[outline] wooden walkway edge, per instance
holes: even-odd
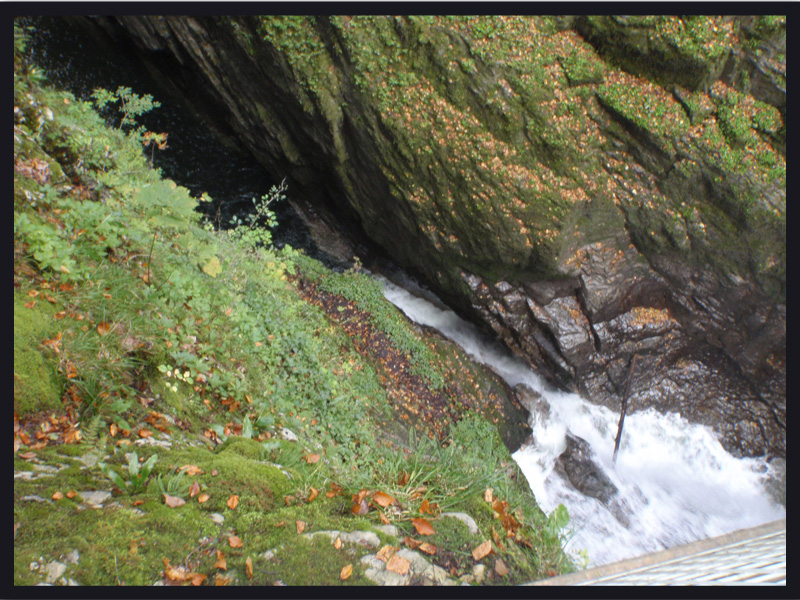
[[[786,519],[777,521],[645,555],[549,579],[534,582],[524,585],[541,586],[606,585],[786,585]]]

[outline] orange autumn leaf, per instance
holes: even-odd
[[[54,338],[48,339],[43,341],[42,344],[49,347],[54,350],[55,354],[60,354],[61,333],[59,332]]]
[[[228,540],[229,542],[230,547],[235,548],[239,548],[243,547],[243,543],[241,539],[237,536],[230,536]]]
[[[305,459],[308,464],[314,464],[318,462],[320,460],[321,456],[320,454],[310,454],[305,457]]]
[[[406,559],[402,557],[395,553],[389,560],[386,565],[386,570],[394,572],[403,575],[407,574],[410,568],[410,562]]]
[[[390,520],[381,512],[380,514],[379,512],[379,517],[383,525],[387,525],[391,524]]]
[[[58,500],[64,498],[63,492],[57,491],[52,495],[52,499],[54,500]]]
[[[97,332],[101,335],[106,335],[110,330],[113,324],[103,321],[97,324]]]
[[[410,547],[412,549],[417,549],[423,542],[414,539],[408,536],[406,536],[403,541],[403,543]]]
[[[394,503],[395,499],[390,495],[380,491],[379,491],[374,494],[373,500],[375,503],[384,508]]]
[[[368,505],[365,499],[353,505],[351,509],[352,512],[357,515],[363,515],[368,513],[369,509]]]
[[[491,540],[487,540],[472,550],[472,555],[475,561],[479,561],[488,555],[493,552]]]
[[[330,498],[334,497],[342,491],[342,487],[335,483],[336,482],[331,482],[330,487],[331,485],[331,487],[330,491],[326,492],[326,497]]]
[[[36,305],[37,301],[35,300],[31,301],[30,301],[24,304],[25,308],[31,309]]]
[[[425,542],[419,546],[419,550],[426,553],[430,555],[436,554],[438,549],[435,545]]]
[[[187,576],[191,578],[191,586],[200,586],[204,582],[207,577],[206,575],[198,573],[191,573]]]
[[[179,497],[168,495],[170,494],[163,494],[164,496],[165,504],[171,508],[179,507],[185,504],[185,500]]]
[[[109,427],[109,431],[112,437],[115,437],[116,435],[119,431],[119,429],[116,424],[112,423],[111,423]]]
[[[194,481],[192,485],[190,486],[189,491],[190,498],[194,497],[200,493],[200,486],[198,482]]]
[[[164,558],[162,562],[163,562],[165,568],[164,573],[166,578],[172,581],[183,583],[186,579],[186,570],[182,567],[174,567],[170,565],[168,559]]]
[[[498,558],[495,562],[495,569],[496,573],[502,577],[508,575],[510,571],[502,559]]]
[[[397,484],[401,486],[406,485],[409,479],[409,474],[404,471],[398,479]]]
[[[361,489],[358,493],[358,494],[352,496],[352,501],[356,504],[361,503],[361,502],[365,497],[367,493],[367,489]]]
[[[296,529],[298,534],[301,534],[305,529],[307,524],[303,521],[297,520],[296,523]]]
[[[77,492],[75,490],[71,490],[66,493],[66,497],[70,499],[75,498],[73,497],[77,496]],[[136,505],[136,504],[134,501],[134,505]]]
[[[252,559],[249,555],[245,562],[246,574],[248,578],[248,579],[252,579],[253,575],[253,568]]]
[[[143,428],[139,430],[138,435],[142,438],[147,438],[152,437],[153,433],[148,430],[144,428]]]
[[[422,502],[419,509],[420,514],[424,514],[429,512],[430,508],[429,501],[426,499],[422,501]]]
[[[388,544],[382,547],[376,555],[376,558],[386,563],[395,553],[397,549],[392,546]]]
[[[226,586],[230,583],[231,579],[232,578],[228,577],[218,574],[216,574],[215,579],[215,586]]]
[[[319,494],[319,490],[315,489],[316,488],[311,487],[308,499],[308,502],[311,502],[315,500]]]
[[[488,503],[492,503],[493,501],[493,488],[487,488],[484,493],[484,500]]]
[[[341,549],[343,544],[341,539],[338,535],[336,539],[333,543],[333,545],[336,550],[340,550]]]
[[[144,504],[144,500],[138,499],[140,500],[136,500],[133,502],[133,506],[139,506],[143,504]],[[69,494],[68,495],[69,497]]]
[[[340,580],[345,580],[349,578],[352,574],[353,570],[353,568],[352,564],[349,564],[342,568],[342,569],[340,573]]]
[[[196,475],[204,473],[200,468],[195,465],[185,465],[180,467],[179,471],[185,471],[187,475]]]
[[[208,501],[210,499],[210,495],[206,493],[205,493],[198,495],[198,502],[200,503],[204,503]]]
[[[423,518],[412,518],[412,523],[417,531],[421,535],[433,535],[435,532],[430,522]]]
[[[237,495],[232,495],[228,498],[227,502],[227,506],[232,510],[233,510],[238,506],[239,502],[239,496]]]
[[[225,556],[223,552],[217,549],[216,554],[217,560],[213,566],[218,569],[227,570],[227,566]]]

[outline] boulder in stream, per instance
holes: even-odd
[[[567,444],[565,449],[555,462],[555,470],[572,484],[574,488],[586,496],[596,498],[604,504],[608,505],[617,493],[618,489],[611,481],[594,459],[591,447],[586,440],[567,432]]]

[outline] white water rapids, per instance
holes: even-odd
[[[574,533],[565,547],[573,556],[585,549],[591,567],[785,518],[785,509],[770,499],[762,486],[769,466],[761,459],[737,459],[725,451],[710,428],[690,423],[675,413],[661,414],[651,409],[626,415],[616,466],[611,462],[619,415],[604,407],[591,404],[576,394],[553,391],[524,363],[485,339],[476,328],[448,310],[444,310],[378,276],[384,287],[384,295],[413,321],[434,328],[459,345],[475,360],[489,366],[512,386],[522,383],[543,395],[551,407],[549,418],[531,412],[532,442],[513,454],[528,481],[541,508],[548,513],[561,504],[567,507]],[[552,468],[566,445],[567,430],[589,442],[596,461],[619,490],[614,511],[620,518],[599,501],[578,492]]]

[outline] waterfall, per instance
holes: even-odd
[[[416,323],[433,327],[463,348],[475,360],[490,367],[512,386],[522,383],[541,394],[551,407],[548,416],[531,410],[532,440],[512,455],[528,481],[540,507],[548,513],[562,503],[569,511],[572,529],[565,549],[575,557],[583,549],[592,567],[786,517],[784,508],[770,499],[763,486],[769,467],[764,459],[733,457],[724,449],[710,428],[689,422],[676,413],[662,414],[652,409],[627,414],[616,465],[611,462],[619,415],[604,407],[591,404],[578,395],[551,390],[530,368],[455,314],[413,294],[378,275],[384,287],[384,296]],[[583,495],[553,469],[557,458],[565,448],[567,431],[589,442],[596,462],[620,492],[607,504]]]

